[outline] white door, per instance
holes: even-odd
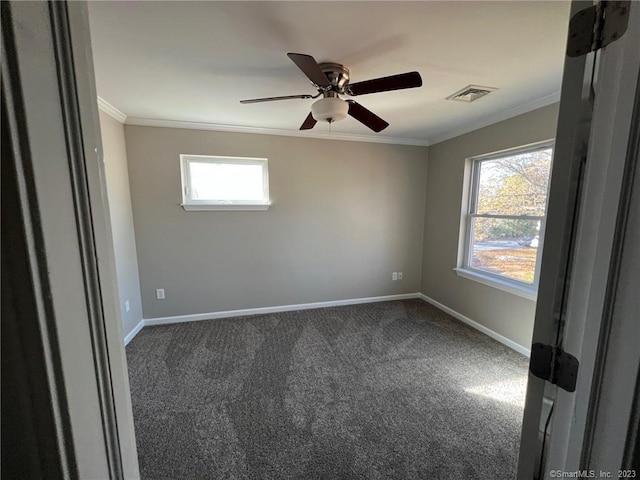
[[[617,31],[616,40],[595,52],[566,58],[543,259],[533,342],[555,346],[574,356],[579,362],[574,393],[529,374],[518,474],[518,479],[545,478],[575,478],[579,475],[590,475],[594,478],[620,478],[631,465],[631,453],[638,428],[631,414],[637,399],[640,327],[638,319],[639,276],[632,274],[629,266],[638,261],[638,219],[633,200],[637,201],[636,162],[640,101],[638,97],[638,77],[640,70],[640,3],[632,2],[604,2],[593,9],[596,16],[605,3],[611,8],[604,14],[605,36]],[[588,2],[573,2],[572,17],[587,19],[582,12],[592,5]]]

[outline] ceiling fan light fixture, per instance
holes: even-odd
[[[336,97],[327,97],[319,100],[312,104],[311,111],[313,118],[317,121],[325,121],[331,123],[342,120],[348,115],[349,107],[348,103],[341,99]]]

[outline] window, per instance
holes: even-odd
[[[545,224],[548,192],[553,149],[552,141],[472,159],[472,172],[468,211],[465,224],[465,249],[462,269],[456,269],[460,275],[530,298],[535,298],[538,282],[539,270]]]
[[[267,210],[269,203],[268,160],[263,158],[221,157],[217,156],[181,155],[182,189],[183,201],[182,205],[185,210]]]

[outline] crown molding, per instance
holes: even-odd
[[[127,117],[124,113],[102,98],[102,97],[98,96],[97,101],[99,109],[105,113],[121,123],[125,123]]]
[[[205,130],[225,132],[258,134],[322,139],[333,140],[355,141],[360,142],[394,144],[418,146],[427,146],[430,144],[427,140],[419,139],[397,137],[377,136],[370,136],[353,134],[335,133],[322,133],[305,131],[242,126],[197,122],[155,119],[135,117],[127,117],[125,123],[129,125],[148,126],[170,128]]]
[[[202,130],[238,133],[245,133],[320,139],[350,141],[418,146],[430,146],[482,128],[555,103],[559,102],[560,98],[560,91],[512,108],[495,113],[457,128],[452,129],[432,137],[428,140],[411,138],[380,136],[373,136],[339,133],[325,133],[305,131],[219,124],[203,122],[195,122],[137,117],[128,117],[122,112],[99,96],[98,105],[100,109],[122,123],[130,125]]]
[[[497,112],[465,125],[442,133],[434,136],[429,139],[429,144],[433,145],[479,129],[532,111],[556,103],[560,101],[560,90],[551,94],[515,107]]]

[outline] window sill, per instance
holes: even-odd
[[[233,205],[229,204],[180,204],[185,211],[267,211],[271,204],[237,204]]]
[[[531,288],[520,286],[509,281],[498,279],[488,275],[483,275],[482,273],[467,269],[461,268],[453,268],[457,275],[470,280],[476,281],[483,284],[521,297],[529,300],[536,301],[537,299],[537,292]]]

